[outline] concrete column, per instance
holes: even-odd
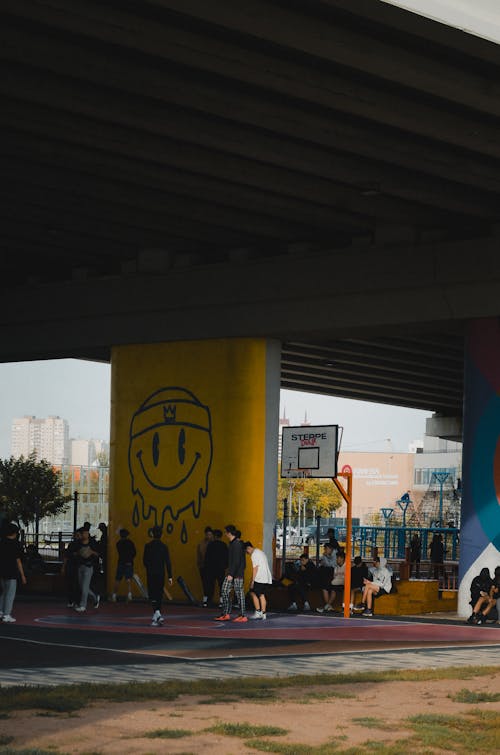
[[[483,567],[488,567],[493,577],[494,568],[500,564],[500,321],[497,317],[471,321],[466,337],[463,470],[463,490],[459,582],[459,614],[465,616],[470,614],[470,583]]]
[[[196,544],[202,540],[205,526],[222,529],[232,523],[256,546],[263,547],[270,557],[276,506],[280,368],[280,343],[263,339],[223,339],[114,347],[112,353],[112,395],[110,467],[110,540],[117,539],[120,527],[128,529],[137,549],[136,571],[143,576],[142,551],[152,525],[161,524],[172,557],[174,577],[182,575],[196,596],[201,598],[202,592],[196,564]],[[116,550],[110,545],[110,576],[112,581],[116,560]],[[176,585],[174,595],[183,597]]]

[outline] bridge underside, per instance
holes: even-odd
[[[500,47],[373,0],[246,0],[145,0],[139,4],[122,0],[3,0],[0,15],[2,201],[0,207],[1,290],[0,313],[0,360],[14,360],[69,356],[108,359],[111,344],[197,338],[265,335],[283,341],[282,386],[416,407],[453,415],[462,411],[462,331],[468,318],[499,315],[500,126]]]

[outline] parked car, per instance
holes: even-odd
[[[304,543],[310,546],[314,546],[316,544],[317,536],[317,525],[310,525],[305,528],[303,532],[304,536]],[[320,525],[320,536],[319,540],[320,544],[323,544],[329,540],[327,533],[331,526],[332,525]]]

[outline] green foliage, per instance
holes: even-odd
[[[318,515],[325,517],[329,516],[330,511],[338,510],[343,504],[342,496],[331,479],[323,479],[306,478],[292,480],[293,484],[292,503],[293,514],[296,515],[298,495],[302,496],[302,500],[306,499],[306,515],[308,520],[312,520],[314,512]],[[289,480],[278,478],[277,505],[277,518],[281,519],[283,515],[283,499],[288,499],[290,490]]]
[[[41,518],[45,516],[62,513],[71,497],[62,495],[60,475],[47,460],[37,461],[35,452],[27,458],[21,457],[16,459],[12,456],[8,459],[0,460],[0,508],[9,520],[20,524],[27,525],[35,521],[37,515]]]

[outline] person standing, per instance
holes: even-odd
[[[67,588],[67,599],[68,597],[67,608],[73,608],[80,604],[80,591],[78,575],[78,568],[77,557],[81,542],[80,532],[78,530],[73,533],[73,537],[66,547],[63,556],[63,563],[61,573],[65,577]]]
[[[215,584],[218,583],[219,595],[219,607],[221,607],[221,599],[222,587],[228,563],[228,547],[222,539],[222,531],[219,529],[213,529],[213,540],[208,544],[205,556],[205,564],[207,584],[207,593],[208,603],[212,603],[214,598]]]
[[[411,539],[410,544],[410,578],[411,576],[414,563],[416,571],[415,574],[417,580],[420,576],[421,550],[421,541],[418,533],[414,533]]]
[[[267,598],[267,594],[272,584],[272,576],[267,557],[265,553],[260,549],[254,547],[250,541],[246,541],[244,545],[246,552],[251,558],[253,568],[252,577],[250,585],[250,592],[255,608],[255,612],[251,618],[255,619],[266,620]]]
[[[441,533],[435,533],[429,547],[429,551],[431,563],[431,572],[430,576],[438,581],[439,577],[443,570],[444,556],[444,550],[443,537]]]
[[[101,534],[98,542],[99,562],[99,570],[101,585],[101,591],[104,595],[106,591],[107,580],[108,542],[108,528],[105,522],[100,522],[98,525],[98,529]]]
[[[160,626],[164,623],[164,618],[161,613],[162,600],[165,583],[165,570],[167,570],[169,585],[172,585],[172,569],[170,556],[168,546],[161,541],[162,533],[162,528],[157,525],[151,529],[152,539],[144,546],[143,559],[143,563],[146,569],[148,592],[153,609],[153,614],[151,626]]]
[[[89,595],[94,601],[94,608],[98,608],[100,603],[100,595],[91,588],[91,582],[94,575],[94,570],[98,564],[99,554],[97,545],[94,539],[91,538],[89,530],[83,527],[79,529],[80,537],[79,549],[76,552],[76,561],[78,569],[78,578],[80,590],[80,604],[74,609],[78,612],[85,612]]]
[[[120,538],[116,544],[116,548],[118,553],[118,560],[113,591],[111,598],[111,602],[116,602],[120,582],[123,578],[126,580],[128,588],[127,598],[127,602],[132,601],[131,583],[134,573],[134,559],[136,555],[136,547],[132,540],[129,539],[129,531],[124,528],[119,530]]]
[[[225,526],[225,533],[229,542],[228,551],[228,565],[227,574],[223,582],[221,598],[222,598],[222,607],[221,614],[214,620],[221,621],[227,621],[231,620],[232,598],[233,593],[240,606],[240,615],[233,620],[235,622],[246,622],[249,620],[245,614],[244,576],[246,557],[245,551],[240,539],[241,534],[234,525],[230,524]]]
[[[207,578],[206,558],[206,554],[208,546],[214,539],[213,531],[211,527],[207,526],[204,531],[204,539],[199,543],[198,543],[196,551],[197,565],[199,571],[203,593],[202,605],[207,608],[209,598],[208,594],[209,590],[209,586]]]
[[[3,623],[13,623],[17,620],[12,616],[12,611],[16,594],[17,586],[17,578],[20,576],[22,584],[26,584],[26,579],[23,568],[22,561],[22,548],[18,540],[19,527],[12,523],[8,523],[4,529],[4,534],[0,541],[0,582],[2,590],[0,597],[0,616]]]

